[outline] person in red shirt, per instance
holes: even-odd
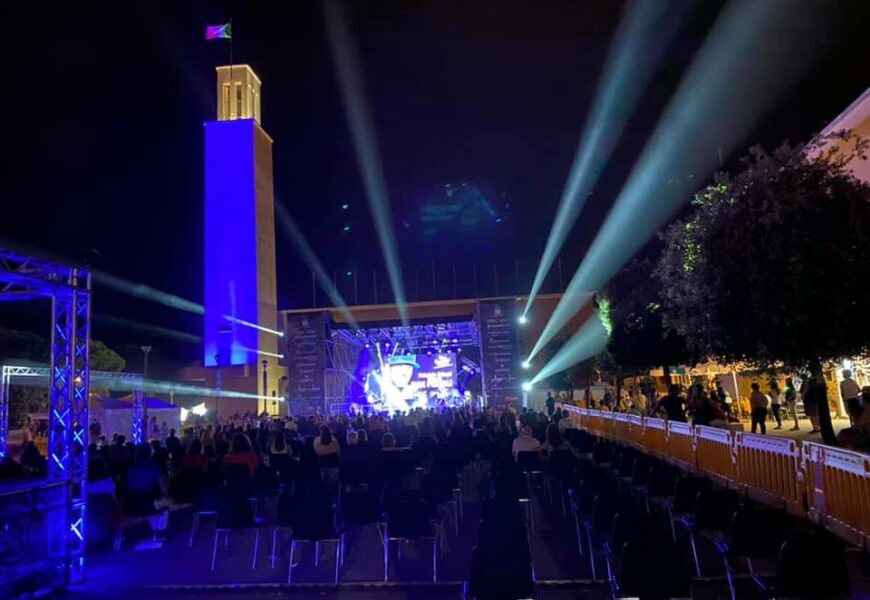
[[[208,469],[208,460],[202,452],[202,443],[198,440],[194,439],[183,457],[181,463],[181,468],[196,468],[206,472]]]
[[[243,434],[236,434],[233,438],[231,449],[229,454],[224,457],[222,463],[225,466],[240,464],[245,464],[248,468],[252,479],[259,464],[259,459],[252,449],[249,439]]]

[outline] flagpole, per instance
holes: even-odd
[[[230,76],[229,81],[231,93],[231,106],[235,106],[236,100],[235,87],[235,83],[233,80],[233,44],[232,17],[229,21],[230,38],[229,49],[230,71]],[[232,114],[231,110],[228,114]]]

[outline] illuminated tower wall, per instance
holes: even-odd
[[[275,372],[278,337],[250,326],[256,324],[273,330],[277,328],[274,204],[272,158],[272,141],[260,125],[260,81],[248,65],[217,67],[217,120],[205,123],[205,295],[204,362],[205,366],[258,365],[265,359],[269,360],[271,372]],[[258,381],[258,394],[266,392]]]

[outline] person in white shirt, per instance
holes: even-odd
[[[532,428],[528,426],[524,426],[521,431],[520,435],[513,440],[512,447],[512,455],[516,461],[520,452],[533,451],[538,451],[540,448],[540,444],[537,439],[533,437],[533,433]]]
[[[854,422],[855,418],[861,414],[862,410],[861,404],[859,398],[861,391],[859,386],[852,377],[852,372],[848,369],[843,369],[842,374],[843,379],[840,383],[840,393],[850,419]]]

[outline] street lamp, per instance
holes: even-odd
[[[268,413],[268,383],[267,385],[268,377],[268,361],[263,359],[262,363],[263,370],[262,378],[263,388],[263,394],[264,404],[263,411]]]
[[[152,345],[143,345],[139,347],[143,353],[144,357],[143,368],[143,378],[147,378],[148,366],[148,356],[152,350]]]

